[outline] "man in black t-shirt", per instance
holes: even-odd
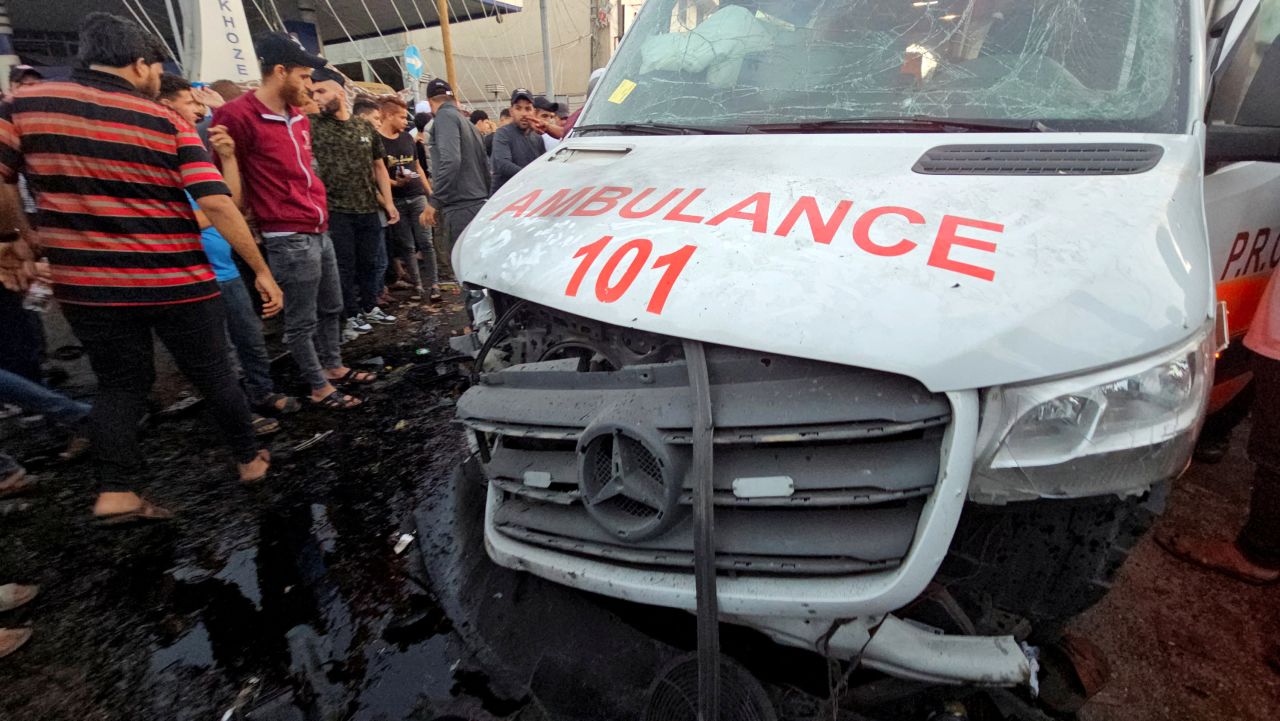
[[[400,216],[399,221],[388,228],[392,238],[396,257],[401,260],[415,288],[416,297],[422,297],[430,287],[429,297],[432,302],[440,302],[437,268],[430,229],[421,223],[420,218],[426,207],[430,184],[417,156],[414,139],[406,130],[408,122],[407,107],[400,98],[392,96],[382,100],[382,122],[380,127],[388,172],[391,178],[393,200]],[[420,269],[418,259],[420,253],[423,263]]]

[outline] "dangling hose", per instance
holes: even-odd
[[[693,445],[691,475],[693,487],[695,582],[697,611],[698,697],[698,721],[719,721],[720,675],[720,646],[718,632],[718,606],[714,539],[713,424],[708,366],[703,345],[695,341],[685,341],[683,345],[688,371],[693,413],[692,439]]]

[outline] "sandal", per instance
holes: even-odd
[[[255,405],[255,409],[261,413],[268,415],[286,415],[298,412],[301,408],[301,405],[296,398],[291,397],[281,393],[272,393],[264,398]],[[280,401],[284,401],[283,406]]]
[[[269,472],[271,456],[269,450],[263,449],[258,451],[253,460],[265,460],[267,465],[262,472],[255,476],[249,477],[245,477],[238,466],[237,470],[240,474],[239,479],[242,484],[249,485],[255,484],[265,479]],[[239,464],[243,466],[248,464]]]
[[[363,404],[361,400],[352,396],[346,395],[336,390],[319,401],[313,400],[309,401],[314,405],[326,410],[348,410],[356,408]]]
[[[117,528],[170,520],[175,516],[173,512],[143,499],[139,507],[125,512],[102,515],[94,517],[94,524],[101,528]]]
[[[330,378],[329,382],[335,385],[359,385],[374,383],[378,378],[377,374],[367,371],[363,371],[351,368],[340,378]]]
[[[260,437],[274,434],[280,431],[281,426],[278,420],[260,415],[255,413],[252,418],[252,425],[255,435]]]
[[[429,298],[430,302],[435,303],[439,303],[443,301],[443,295],[438,287],[433,287],[430,294]]]
[[[33,478],[29,477],[24,469],[20,467],[7,475],[3,481],[0,481],[0,498],[7,497],[24,493],[33,489],[35,485]]]
[[[1240,581],[1254,585],[1268,585],[1280,581],[1280,570],[1271,569],[1249,562],[1240,551],[1234,542],[1226,540],[1190,538],[1174,533],[1156,535],[1156,541],[1165,551],[1178,558],[1207,570],[1214,571]]]

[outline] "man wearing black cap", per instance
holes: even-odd
[[[330,215],[330,235],[336,252],[343,293],[347,332],[368,332],[370,324],[391,324],[397,318],[382,311],[377,303],[383,284],[378,251],[385,253],[382,225],[378,215],[379,207],[385,212],[392,226],[400,219],[393,203],[391,183],[383,158],[383,146],[379,130],[362,117],[354,117],[348,105],[344,77],[332,69],[322,68],[312,72],[313,96],[321,111],[311,116],[313,152],[317,161],[319,174],[325,185]]]
[[[421,219],[423,224],[430,227],[435,225],[437,212],[443,213],[444,253],[451,255],[453,246],[488,198],[491,179],[482,138],[467,116],[457,107],[451,86],[442,79],[434,79],[427,86],[426,94],[435,115],[429,145],[429,157],[433,194]]]
[[[244,196],[261,229],[271,266],[285,294],[284,312],[285,342],[311,389],[310,400],[326,410],[354,409],[361,401],[336,389],[334,383],[369,383],[376,379],[375,374],[352,370],[343,364],[340,351],[343,300],[333,244],[327,232],[329,219],[324,184],[313,170],[310,121],[298,108],[310,100],[311,72],[326,65],[325,59],[309,53],[287,34],[271,33],[254,39],[264,77],[261,86],[216,110],[212,123],[225,126],[234,143],[242,178]]]
[[[544,96],[537,96],[534,100],[534,104],[537,121],[541,124],[541,136],[545,150],[549,152],[557,146],[564,135],[561,125],[560,113],[562,109],[559,103],[550,101]]]
[[[510,107],[511,123],[502,127],[495,133],[492,150],[494,193],[522,169],[543,154],[546,149],[541,138],[544,127],[537,118],[537,110],[534,105],[534,97],[527,89],[517,89],[512,93]]]

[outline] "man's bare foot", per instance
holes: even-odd
[[[30,629],[22,628],[14,629],[4,628],[0,628],[0,658],[6,657],[20,648],[31,638],[32,632]]]
[[[132,525],[139,522],[162,521],[171,519],[174,514],[169,510],[151,503],[134,492],[105,492],[99,494],[93,512],[97,524],[101,526],[115,526]]]
[[[1158,535],[1156,541],[1169,553],[1181,559],[1199,566],[1251,584],[1262,585],[1273,583],[1280,579],[1280,570],[1257,565],[1249,560],[1234,542],[1221,539],[1212,539],[1189,537],[1184,537],[1174,533]]]
[[[334,393],[337,389],[330,383],[319,389],[312,389],[310,396],[310,400],[314,403],[319,403]]]
[[[256,483],[266,477],[270,466],[270,452],[264,449],[259,451],[253,460],[248,463],[237,464],[239,473],[239,478],[242,483]]]

